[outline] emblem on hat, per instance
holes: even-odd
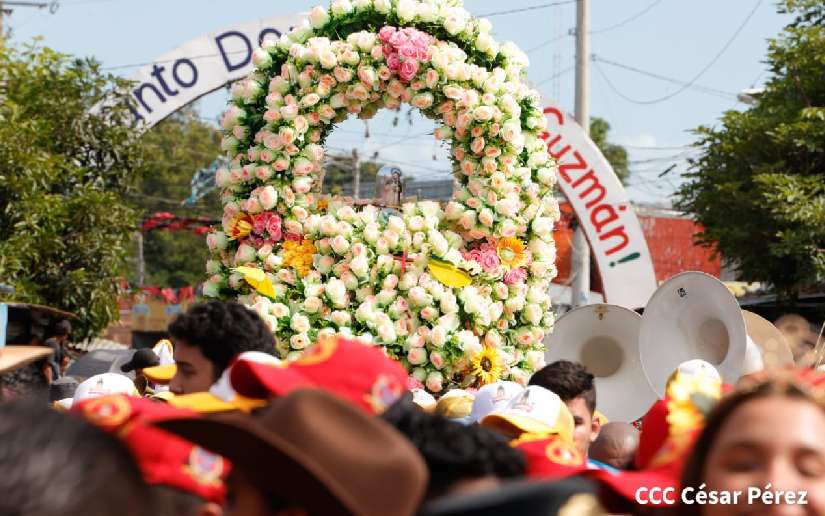
[[[365,394],[365,399],[376,414],[381,414],[400,397],[403,392],[403,387],[391,377],[383,374],[379,374],[369,393]]]
[[[131,406],[127,398],[123,396],[105,396],[91,399],[84,403],[83,408],[83,414],[85,418],[94,424],[99,426],[108,428],[117,427],[121,425],[131,416],[132,412]]]
[[[183,470],[199,484],[204,485],[218,485],[222,482],[221,478],[225,470],[224,461],[222,457],[209,452],[195,445],[191,450],[187,464],[183,464]]]
[[[568,466],[576,466],[580,465],[584,462],[581,453],[570,445],[559,439],[552,439],[545,449],[545,453],[548,459],[557,464]]]

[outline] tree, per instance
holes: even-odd
[[[779,38],[770,40],[767,59],[772,75],[754,106],[742,112],[729,111],[724,114],[719,128],[699,127],[696,131],[703,154],[691,161],[687,181],[678,192],[677,207],[693,214],[705,228],[699,236],[700,243],[712,247],[737,268],[743,280],[768,281],[783,297],[793,298],[801,289],[821,283],[825,277],[825,80],[825,8],[820,0],[782,0],[779,11],[795,15],[795,20],[784,28]]]
[[[608,142],[608,136],[611,126],[606,120],[598,117],[593,117],[590,121],[590,138],[600,150],[610,164],[622,184],[624,184],[630,175],[627,150],[622,146]]]
[[[191,189],[190,182],[196,171],[208,167],[220,154],[220,135],[216,126],[203,121],[198,117],[196,109],[191,106],[179,111],[144,134],[141,142],[146,153],[145,172],[133,198],[144,216],[157,212],[170,212],[182,217],[204,217],[219,220],[222,212],[218,191],[214,190],[192,205],[183,205],[182,201],[190,195]],[[145,284],[177,288],[189,285],[199,285],[205,278],[204,266],[209,256],[204,236],[185,231],[152,231],[144,236],[144,250],[146,277]],[[133,266],[128,277],[134,282],[137,278]],[[136,257],[136,249],[133,249],[133,261]]]
[[[15,300],[44,304],[71,311],[79,316],[76,337],[92,335],[119,317],[115,296],[119,277],[122,273],[127,244],[136,223],[134,210],[123,201],[141,167],[142,152],[134,131],[128,125],[131,117],[124,103],[111,102],[92,112],[92,107],[126,89],[126,83],[110,75],[104,75],[94,60],[72,58],[36,44],[19,47],[0,46],[0,78],[5,86],[0,111],[0,280],[13,286]]]

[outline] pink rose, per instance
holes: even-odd
[[[379,34],[380,39],[384,42],[389,42],[391,38],[397,31],[396,27],[390,26],[385,26],[380,29]]]
[[[387,56],[387,66],[392,70],[398,70],[401,63],[399,55],[394,52]]]
[[[286,233],[284,236],[285,240],[293,241],[297,241],[299,242],[303,240],[302,235],[297,234],[293,233]]]
[[[277,242],[281,240],[282,238],[281,220],[279,216],[275,215],[272,215],[267,223],[266,229],[270,236],[270,240]]]
[[[415,60],[406,60],[400,64],[399,71],[399,78],[403,81],[408,82],[415,76],[418,71],[419,67],[419,63]]]
[[[417,59],[419,53],[418,48],[410,44],[403,46],[398,49],[398,54],[402,57],[406,59]]]
[[[525,269],[521,268],[514,268],[506,272],[503,279],[504,283],[508,285],[512,285],[524,282],[527,277],[527,273]]]
[[[404,32],[400,32],[396,31],[388,38],[388,43],[396,47],[400,47],[405,45],[408,43],[409,39],[408,35]]]
[[[408,376],[407,379],[407,389],[410,390],[417,389],[421,389],[424,387],[422,382],[412,376]]]
[[[501,264],[496,252],[487,252],[481,253],[480,259],[478,261],[484,270],[489,273],[493,271]]]

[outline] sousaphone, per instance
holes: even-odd
[[[674,370],[683,362],[694,359],[701,359],[710,363],[717,369],[725,383],[734,384],[741,375],[748,340],[744,319],[737,301],[724,284],[710,275],[699,272],[685,272],[670,278],[655,291],[647,305],[641,320],[639,339],[639,350],[642,367],[649,383],[659,397],[664,397],[667,381]]]
[[[781,367],[794,364],[794,359],[792,351],[783,334],[774,324],[755,313],[746,310],[742,310],[748,335],[759,349],[761,353],[762,360],[766,369]]]
[[[553,331],[545,340],[546,347],[545,358],[548,363],[559,360],[568,360],[581,363],[595,376],[597,396],[597,408],[611,421],[633,421],[644,415],[657,398],[656,392],[651,389],[642,370],[639,358],[638,342],[640,325],[640,317],[636,312],[620,306],[604,304],[582,306],[567,313],[556,321]]]

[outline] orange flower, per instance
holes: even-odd
[[[233,219],[230,229],[230,240],[237,240],[246,237],[252,232],[254,223],[252,217],[248,214],[244,212],[239,212]]]
[[[313,260],[313,256],[316,250],[314,244],[309,240],[304,240],[300,242],[294,241],[285,241],[283,247],[284,251],[283,258],[283,266],[295,268],[300,277],[305,277],[309,272],[311,268]]]
[[[526,264],[527,260],[525,250],[525,246],[521,241],[516,238],[510,237],[506,237],[499,240],[496,248],[497,254],[503,266],[508,269],[512,269],[520,267]]]

